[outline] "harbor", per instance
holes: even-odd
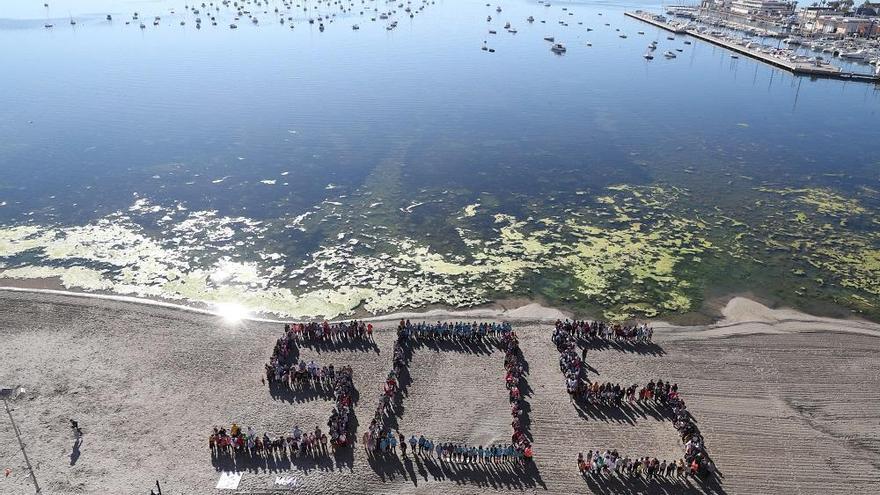
[[[639,10],[631,12],[625,12],[625,15],[675,34],[687,35],[719,46],[737,54],[741,54],[778,68],[786,70],[796,75],[876,83],[880,83],[880,75],[845,71],[819,57],[794,56],[785,50],[766,46],[746,38],[735,39],[725,35],[719,31],[712,31],[703,26],[697,26],[692,21],[684,22],[669,19],[665,16]]]

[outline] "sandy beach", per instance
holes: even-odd
[[[559,311],[534,305],[512,310],[447,314],[435,310],[427,319],[506,318],[514,322],[529,369],[531,428],[537,458],[526,475],[505,468],[487,469],[440,465],[412,456],[397,462],[371,462],[360,444],[334,458],[279,463],[239,464],[242,476],[238,492],[215,489],[221,471],[232,466],[212,460],[206,439],[212,426],[237,422],[266,432],[287,432],[295,423],[306,429],[325,424],[332,403],[312,397],[272,397],[259,378],[281,328],[277,323],[253,321],[230,323],[214,315],[159,306],[58,294],[0,291],[0,385],[26,387],[26,395],[9,403],[44,494],[145,494],[160,480],[164,494],[274,493],[276,476],[295,476],[299,487],[293,493],[657,493],[876,493],[880,476],[880,325],[858,320],[834,320],[783,309],[770,309],[745,298],[733,298],[723,310],[723,319],[711,325],[686,327],[655,322],[655,345],[637,350],[613,348],[589,351],[590,379],[635,383],[659,378],[676,381],[703,433],[722,477],[711,485],[584,480],[576,469],[575,456],[590,449],[615,449],[629,456],[681,457],[682,446],[670,422],[638,409],[628,413],[579,412],[568,400],[550,333]],[[475,353],[425,347],[416,350],[410,367],[412,378],[399,422],[404,435],[422,434],[440,441],[486,444],[510,440],[500,351]],[[352,366],[359,397],[355,410],[362,433],[390,364],[394,320],[378,320],[374,346],[354,348],[302,347],[303,359]],[[8,415],[0,420],[0,468],[13,470],[0,480],[0,494],[34,493]],[[85,433],[77,450],[67,420],[77,418]]]

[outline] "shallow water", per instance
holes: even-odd
[[[49,8],[16,2],[0,7],[0,45],[21,48],[4,50],[0,108],[0,278],[59,277],[67,287],[206,303],[239,303],[250,309],[294,316],[341,315],[358,309],[376,313],[435,304],[466,306],[508,296],[527,296],[614,318],[693,312],[713,293],[747,290],[808,309],[845,308],[880,317],[880,261],[877,117],[880,95],[872,85],[799,78],[699,41],[667,40],[667,33],[623,16],[623,10],[658,8],[650,2],[501,3],[501,13],[479,1],[430,2],[411,19],[393,3],[356,3],[352,12],[341,12],[338,5],[308,2],[312,15],[277,2],[251,8],[258,25],[221,4],[212,27],[203,8],[201,30],[182,2],[53,2]],[[543,37],[551,34],[569,47],[564,56],[553,55]],[[322,32],[306,19],[336,12]],[[649,41],[659,40],[656,60],[642,59]],[[386,20],[371,21],[372,9],[399,11]],[[147,28],[124,23],[136,9]],[[280,24],[275,7],[294,20]],[[660,54],[682,48],[672,61]],[[495,53],[479,50],[484,40]],[[508,20],[517,34],[502,29]]]

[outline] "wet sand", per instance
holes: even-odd
[[[738,297],[725,306],[723,319],[714,325],[685,327],[656,323],[655,346],[638,350],[613,348],[588,352],[593,379],[633,383],[662,377],[678,383],[723,477],[713,486],[584,480],[577,471],[575,459],[580,450],[615,448],[629,456],[680,457],[682,448],[671,423],[641,408],[623,412],[579,411],[569,402],[550,337],[551,325],[534,318],[553,317],[559,312],[536,306],[503,314],[514,321],[529,367],[531,433],[536,451],[535,467],[526,473],[444,466],[413,457],[393,462],[370,462],[361,445],[335,458],[267,464],[244,463],[239,493],[268,493],[278,475],[296,476],[301,487],[295,493],[622,493],[876,493],[880,474],[880,326],[862,321],[819,318],[788,310],[772,310]],[[206,440],[212,426],[234,421],[279,434],[297,424],[306,429],[325,424],[332,403],[316,397],[272,396],[260,381],[261,371],[281,330],[278,324],[261,322],[230,324],[215,316],[165,307],[62,295],[0,291],[0,384],[26,386],[26,396],[10,403],[43,493],[144,494],[160,479],[165,494],[235,493],[215,490],[220,471],[230,463],[212,460]],[[404,435],[423,433],[440,441],[487,443],[507,441],[510,432],[500,352],[421,347],[411,362],[412,379],[399,423]],[[353,366],[359,399],[356,409],[359,439],[376,404],[378,390],[390,365],[393,321],[380,322],[375,345],[349,349],[301,348],[302,358]],[[0,494],[34,493],[7,415],[0,420],[0,469],[13,468],[11,476],[0,478]],[[76,453],[67,418],[77,418],[86,434]],[[444,318],[438,311],[430,319]]]

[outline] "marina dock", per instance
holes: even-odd
[[[696,30],[687,28],[687,25],[678,25],[666,21],[664,17],[641,11],[625,12],[627,16],[676,34],[684,34],[716,45],[736,53],[750,57],[772,66],[786,70],[796,75],[868,82],[880,83],[880,77],[869,74],[844,72],[838,67],[828,64],[822,64],[790,61],[752,48],[735,43],[729,40]]]

